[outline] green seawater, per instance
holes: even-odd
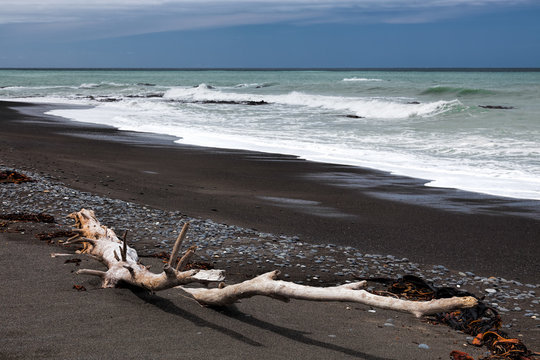
[[[77,121],[86,121],[115,126],[121,129],[170,134],[179,138],[178,142],[207,146],[235,148],[294,154],[313,160],[362,166],[428,180],[428,185],[455,188],[484,193],[528,199],[540,199],[540,71],[404,71],[254,70],[0,70],[0,98],[20,101],[58,103],[60,108],[52,113]],[[62,104],[91,106],[90,108],[62,110]]]

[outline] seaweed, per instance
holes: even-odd
[[[63,231],[59,231],[47,233],[40,233],[35,235],[39,240],[43,241],[47,241],[48,243],[52,243],[54,239],[62,237],[65,237],[70,238],[79,234],[73,231],[69,231],[61,230]]]
[[[43,213],[13,213],[9,214],[0,214],[0,219],[5,220],[11,221],[28,222],[34,222],[53,223],[55,222],[54,217],[50,215]]]
[[[0,170],[0,183],[12,183],[19,184],[25,182],[33,182],[34,180],[27,176],[18,172],[9,170]]]
[[[418,277],[411,275],[406,275],[396,280],[385,278],[364,278],[364,280],[385,284],[388,289],[373,291],[374,293],[391,295],[410,300],[427,301],[442,298],[472,296],[478,299],[478,304],[471,308],[439,313],[430,318],[431,322],[445,325],[470,335],[474,336],[473,345],[478,346],[486,346],[492,354],[480,360],[506,359],[511,360],[533,360],[540,354],[531,352],[518,338],[510,338],[504,331],[500,330],[502,323],[499,313],[493,308],[487,305],[474,295],[468,292],[449,287],[438,288]],[[471,355],[458,351],[452,351],[451,358],[457,360],[472,360]]]

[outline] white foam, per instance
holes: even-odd
[[[90,89],[97,88],[103,86],[117,87],[121,87],[128,86],[128,84],[123,84],[112,82],[101,82],[99,83],[84,83],[79,86],[80,89]]]
[[[84,89],[88,89],[95,88],[99,86],[99,84],[93,83],[84,83],[80,85],[79,88]]]
[[[287,94],[273,95],[260,95],[226,92],[210,88],[203,84],[196,87],[176,87],[165,92],[163,98],[171,100],[186,101],[235,101],[239,102],[254,101],[265,101],[269,103],[316,108],[347,112],[351,112],[360,117],[386,119],[397,119],[417,116],[424,117],[437,115],[462,104],[457,100],[447,101],[439,101],[417,104],[398,102],[393,99],[348,97],[318,95],[314,95],[301,92],[291,92]]]
[[[103,104],[93,109],[52,110],[48,113],[81,121],[114,126],[122,130],[128,130],[166,134],[179,137],[178,143],[211,147],[241,149],[274,153],[282,153],[296,155],[309,160],[366,167],[389,172],[393,174],[414,177],[428,180],[428,186],[455,188],[476,192],[509,197],[540,200],[540,179],[525,172],[509,172],[501,169],[468,165],[458,161],[453,162],[427,157],[418,157],[405,153],[372,149],[358,149],[342,147],[338,144],[325,144],[295,140],[291,140],[291,136],[281,138],[275,134],[266,134],[262,133],[251,135],[238,129],[224,128],[217,126],[204,126],[210,121],[207,117],[197,119],[195,114],[177,112],[174,116],[185,117],[184,122],[178,124],[169,116],[162,117],[170,110],[164,104],[131,104],[128,111],[126,104]]]
[[[503,170],[490,168],[479,168],[475,166],[465,166],[460,162],[441,162],[437,159],[419,158],[409,154],[363,149],[354,149],[340,148],[334,145],[328,145],[297,141],[282,141],[275,139],[265,139],[248,136],[213,133],[192,129],[187,129],[183,132],[184,138],[177,141],[179,143],[211,147],[242,149],[274,153],[291,154],[312,161],[359,166],[388,172],[395,175],[405,176],[427,180],[426,186],[452,188],[504,197],[540,200],[540,178],[526,173],[509,173]]]
[[[383,81],[382,79],[372,78],[360,78],[354,77],[352,78],[345,78],[341,81],[350,82],[378,82]]]
[[[0,87],[0,91],[3,90],[40,90],[55,89],[59,89],[63,88],[68,89],[74,87],[68,86],[56,85],[52,85],[50,86],[12,86]]]
[[[299,105],[317,108],[323,108],[331,110],[346,111],[353,112],[355,115],[367,118],[390,119],[399,119],[417,116],[423,117],[436,115],[451,109],[453,106],[460,105],[460,102],[456,100],[450,101],[438,101],[421,104],[410,104],[397,102],[389,99],[379,98],[360,98],[314,95],[305,94],[300,92],[293,92],[284,96],[270,97],[270,100],[290,105]]]
[[[176,136],[179,143],[213,147],[242,149],[296,155],[309,160],[361,166],[428,180],[427,186],[448,187],[495,195],[540,200],[540,168],[528,159],[540,156],[537,138],[526,142],[524,136],[508,139],[500,135],[484,135],[481,128],[475,133],[466,125],[468,120],[462,116],[452,117],[456,110],[468,110],[459,100],[442,100],[419,103],[406,103],[415,99],[391,97],[367,97],[312,94],[305,91],[279,92],[279,86],[263,91],[253,90],[259,83],[245,83],[243,87],[214,88],[203,83],[195,87],[163,87],[164,98],[122,98],[122,94],[133,95],[141,90],[133,85],[129,90],[107,88],[123,85],[96,80],[96,83],[86,83],[75,87],[82,98],[65,92],[70,86],[58,86],[59,91],[47,91],[55,86],[25,87],[13,87],[13,93],[20,97],[6,100],[27,102],[93,106],[88,109],[51,110],[49,114],[65,117],[73,120],[113,126],[123,130],[151,132]],[[260,106],[224,105],[206,106],[197,102],[214,101],[265,101],[270,105]],[[96,101],[104,95],[121,100],[109,103]],[[26,89],[31,96],[43,88],[44,97],[23,97]],[[342,81],[378,81],[381,79],[347,78]],[[359,115],[364,119],[351,119],[341,115]],[[445,123],[449,119],[459,119],[459,124]],[[407,130],[410,124],[419,124],[417,129]],[[445,126],[458,129],[446,133]],[[394,127],[402,127],[400,131],[393,131]]]
[[[257,88],[266,87],[267,85],[268,84],[260,83],[241,83],[243,84],[238,84],[233,87],[238,88]]]

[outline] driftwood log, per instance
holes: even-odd
[[[138,261],[137,251],[126,244],[126,233],[121,241],[111,229],[100,224],[93,211],[84,209],[69,215],[75,222],[77,235],[67,241],[67,244],[82,243],[84,247],[81,252],[96,258],[107,266],[107,271],[84,269],[78,270],[78,274],[101,276],[103,288],[120,286],[122,283],[147,289],[151,292],[175,287],[189,294],[202,305],[215,306],[229,305],[241,299],[261,295],[285,301],[296,299],[315,301],[329,301],[354,302],[376,307],[412,313],[418,317],[456,309],[474,307],[478,301],[472,297],[456,297],[426,301],[412,301],[377,295],[362,289],[365,285],[365,281],[330,287],[314,287],[278,280],[279,271],[269,272],[243,282],[227,286],[223,282],[226,273],[222,270],[193,270],[183,271],[183,267],[194,250],[190,248],[177,264],[173,263],[187,230],[188,224],[185,225],[176,241],[168,263],[164,265],[163,271],[158,274],[152,272]],[[212,283],[217,281],[220,286],[212,288],[190,287],[183,286],[192,283]]]

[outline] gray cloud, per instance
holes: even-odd
[[[411,23],[428,22],[447,17],[455,17],[470,12],[489,10],[499,7],[509,7],[533,4],[533,0],[334,0],[193,0],[49,0],[45,1],[25,0],[0,0],[0,23],[4,28],[4,36],[11,35],[57,36],[62,35],[65,39],[74,38],[98,38],[177,30],[285,22],[292,23],[335,23],[342,22],[357,23],[362,22]]]

